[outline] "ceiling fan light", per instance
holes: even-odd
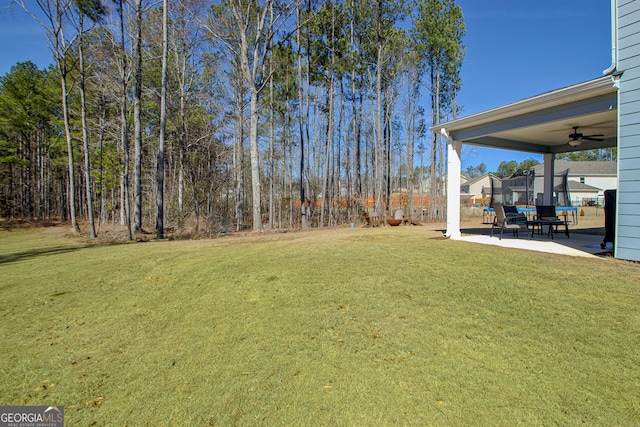
[[[568,142],[568,143],[570,146],[575,147],[580,146],[582,144],[582,140],[580,139],[573,139]]]

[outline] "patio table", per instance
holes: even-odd
[[[549,218],[547,219],[541,219],[531,220],[527,221],[527,228],[531,225],[531,234],[529,235],[529,239],[533,238],[534,233],[537,227],[541,231],[544,226],[549,226],[547,235],[550,236],[553,241],[554,230],[554,226],[557,231],[557,226],[562,225],[565,227],[565,234],[568,238],[570,237],[568,227],[567,220]]]
[[[494,209],[490,207],[484,207],[483,210],[483,224],[492,224],[494,216],[495,216]]]
[[[566,211],[570,212],[572,217],[573,222],[573,226],[578,224],[578,208],[573,206],[563,206],[561,207],[556,207],[556,212]]]
[[[563,206],[555,208],[558,211],[567,211],[571,213],[573,225],[578,225],[578,216],[577,212],[578,208],[573,206]],[[490,207],[484,207],[483,210],[483,224],[491,224],[493,221],[494,209]],[[530,208],[518,207],[519,212],[527,213],[536,212],[535,208]]]

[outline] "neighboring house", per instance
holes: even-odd
[[[640,110],[640,42],[640,0],[612,0],[612,61],[602,77],[532,97],[510,104],[436,125],[430,128],[431,132],[441,134],[447,141],[448,198],[447,209],[447,231],[445,235],[454,239],[460,238],[460,198],[456,197],[460,190],[461,150],[465,144],[515,150],[543,155],[544,164],[542,168],[542,200],[545,205],[553,203],[555,189],[555,155],[571,151],[605,148],[617,148],[617,195],[615,208],[614,257],[640,262]],[[592,181],[585,173],[583,185],[597,188],[608,187],[606,183]],[[603,138],[597,141],[582,139],[581,135],[602,134]]]
[[[562,175],[568,170],[568,180],[571,204],[577,206],[582,206],[602,195],[604,190],[617,189],[617,163],[614,161],[577,161],[555,160],[555,176]],[[534,171],[536,176],[534,186],[534,197],[538,198],[543,192],[544,165],[540,164],[535,166]],[[555,190],[559,183],[555,183],[554,190]]]
[[[431,180],[430,176],[426,175],[423,177],[419,177],[416,181],[413,186],[413,191],[421,191],[428,194],[430,190],[431,186]],[[439,186],[438,196],[446,196],[447,188],[446,181],[446,177],[444,180],[437,178],[437,182]],[[461,185],[471,180],[473,180],[476,178],[470,178],[466,172],[462,172],[460,175],[460,179]],[[394,189],[394,192],[401,190],[399,189]],[[461,190],[466,195],[467,193]]]
[[[569,191],[572,203],[572,206],[581,206],[594,205],[597,203],[601,204],[604,192],[604,189],[599,188],[571,180],[568,181],[569,187]],[[560,188],[556,188],[556,193],[562,189]]]
[[[474,205],[477,203],[482,203],[482,199],[488,199],[491,195],[491,191],[490,174],[486,174],[478,177],[468,178],[468,175],[465,181],[461,179],[461,185],[460,189],[461,193],[461,197],[467,196],[470,204]]]
[[[509,205],[517,205],[534,204],[533,195],[535,194],[533,182],[533,175],[530,170],[517,170],[514,174],[507,178],[503,178],[501,181],[501,194],[504,204]],[[527,191],[529,196],[527,201]]]
[[[597,202],[598,197],[602,198],[604,190],[617,189],[616,161],[574,161],[556,160],[554,168],[555,172],[554,183],[554,202],[566,199],[558,196],[566,190],[564,179],[566,173],[568,190],[567,199],[571,201],[571,206],[581,206]],[[505,204],[513,204],[517,205],[528,204],[533,205],[542,203],[544,192],[544,164],[539,164],[528,170],[518,170],[512,176],[502,179],[502,197]],[[529,193],[529,197],[527,202],[527,189]]]

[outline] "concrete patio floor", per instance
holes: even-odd
[[[494,235],[490,238],[491,224],[474,224],[470,228],[468,224],[461,224],[462,237],[458,240],[469,242],[544,252],[548,253],[587,257],[594,257],[613,256],[613,246],[611,242],[607,243],[605,249],[601,248],[605,233],[604,227],[569,226],[570,237],[566,238],[563,231],[559,231],[552,239],[546,235],[534,234],[533,239],[528,239],[526,232],[520,232],[519,237],[515,237],[510,230],[505,230],[501,241],[499,237],[499,229],[494,229]]]

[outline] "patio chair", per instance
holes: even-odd
[[[406,213],[404,217],[405,223],[406,224],[408,224],[416,226],[422,226],[422,222],[421,224],[422,219],[425,214],[424,210],[419,208],[414,208],[412,212]]]
[[[558,226],[564,226],[565,231],[565,235],[569,238],[568,222],[566,213],[563,215],[563,219],[558,216],[556,212],[556,207],[553,205],[536,205],[536,214],[533,221],[529,222],[533,227],[538,226],[539,235],[540,234],[544,225],[549,225],[548,234],[553,239],[554,231],[557,235]],[[534,230],[532,228],[532,236]]]
[[[514,205],[502,205],[502,206],[504,210],[505,216],[514,216],[519,214],[519,213],[516,206]]]
[[[362,213],[361,213],[365,221],[365,225],[362,227],[368,228],[373,227],[377,227],[381,225],[381,221],[378,217],[372,218],[369,214],[368,212],[363,210]]]
[[[407,224],[405,223],[408,222],[408,220],[406,219],[404,211],[401,209],[399,209],[394,212],[394,219],[399,220],[401,220],[403,224]]]
[[[509,219],[513,223],[523,223],[527,221],[527,218],[525,214],[518,211],[517,207],[514,205],[503,205],[505,217]]]
[[[516,237],[518,237],[518,231],[525,229],[528,235],[528,223],[525,215],[517,212],[517,209],[513,206],[494,205],[495,219],[492,225],[490,237],[492,237],[494,232],[494,228],[500,227],[500,240],[501,240],[505,229],[511,230]],[[508,216],[505,211],[509,211]]]

